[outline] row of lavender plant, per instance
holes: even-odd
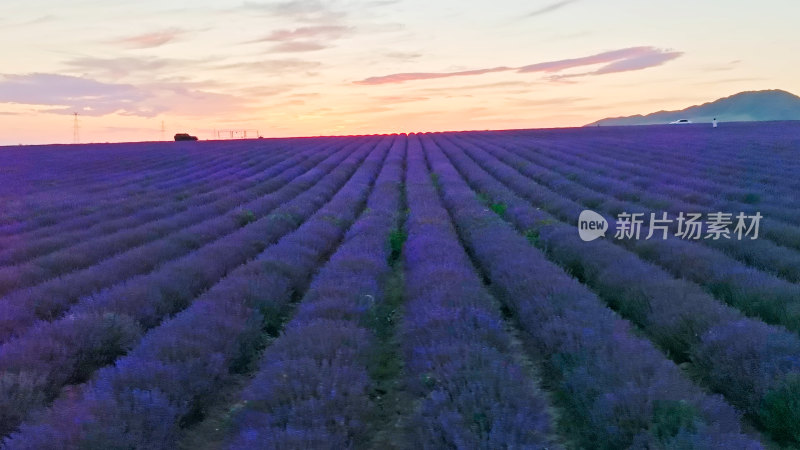
[[[78,189],[59,186],[55,181],[52,186],[36,186],[33,193],[15,193],[15,189],[4,186],[0,191],[4,208],[0,220],[6,224],[0,228],[0,247],[5,247],[7,243],[13,243],[19,234],[50,228],[70,218],[96,213],[101,208],[120,209],[119,198],[140,199],[147,190],[141,186],[141,180],[137,183],[124,183],[132,175],[122,173],[118,174],[124,187],[108,188],[116,193],[117,204],[111,203],[107,197],[93,193],[85,194]],[[67,170],[60,168],[40,168],[41,171],[49,173],[50,178],[58,180],[66,176]],[[173,172],[184,166],[177,162]],[[17,160],[11,162],[15,167],[19,164]]]
[[[243,184],[246,176],[251,185],[259,180],[259,172],[290,157],[290,150],[281,150],[270,154],[269,157],[257,156],[239,160],[238,163],[217,174],[192,181],[191,185],[198,184],[194,188],[190,187],[186,190],[161,190],[136,194],[128,198],[124,196],[116,198],[116,205],[93,208],[97,213],[88,216],[81,213],[75,213],[73,218],[67,217],[53,225],[9,237],[0,254],[0,260],[3,264],[21,262],[32,251],[39,253],[46,252],[63,240],[62,235],[79,237],[104,235],[178,213],[200,199],[225,190],[235,191],[232,181],[236,185]],[[35,248],[28,250],[25,246],[39,246],[43,249]],[[119,210],[129,211],[120,217]],[[61,209],[69,209],[68,204]],[[20,245],[22,249],[14,249]]]
[[[45,234],[68,229],[84,228],[114,219],[124,218],[132,213],[139,212],[147,208],[158,207],[163,200],[162,192],[170,186],[175,186],[173,179],[180,173],[175,173],[177,169],[183,169],[189,173],[200,164],[216,167],[220,152],[231,152],[224,158],[233,162],[256,158],[261,159],[265,153],[281,147],[269,145],[252,149],[216,143],[202,152],[191,152],[183,155],[179,166],[167,170],[159,171],[146,167],[141,169],[144,174],[145,181],[136,177],[140,174],[127,167],[123,173],[115,173],[119,186],[115,184],[97,192],[79,192],[69,189],[40,192],[53,206],[44,212],[33,214],[28,201],[36,195],[16,196],[25,200],[21,206],[23,214],[22,222],[12,226],[0,228],[4,240],[9,238],[8,233],[17,236],[29,233]],[[107,154],[115,160],[125,161],[126,154],[117,155],[116,150]],[[56,173],[49,176],[59,178],[64,174],[58,168]],[[174,149],[162,148],[162,152],[174,153]],[[140,150],[158,154],[154,149],[140,149]],[[119,198],[126,198],[130,201],[120,202]],[[135,178],[135,182],[125,182],[130,178]],[[75,156],[78,160],[81,154]]]
[[[762,270],[766,270],[790,281],[800,281],[800,252],[796,249],[782,246],[767,238],[771,237],[783,243],[800,242],[800,229],[768,219],[760,223],[760,239],[755,240],[747,239],[704,239],[697,241],[701,244],[721,250],[738,260]],[[647,218],[650,212],[668,211],[674,217],[681,212],[707,211],[703,207],[669,199],[665,197],[657,199],[658,195],[649,195],[629,186],[625,183],[614,179],[597,176],[594,171],[574,167],[569,170],[573,176],[564,179],[558,184],[558,188],[578,197],[592,198],[607,208],[609,213],[616,214],[623,211],[631,213],[644,213]],[[556,178],[564,174],[563,163],[559,158],[542,158],[537,153],[522,150],[512,144],[510,149],[541,167],[551,171],[550,176]],[[619,189],[637,197],[635,201],[618,200],[622,195],[615,194]],[[677,228],[677,222],[673,221],[669,227],[674,232]],[[655,210],[647,208],[643,203],[649,203]],[[499,145],[509,145],[500,140]],[[735,215],[738,210],[730,212]],[[647,197],[653,199],[648,202]],[[729,230],[734,229],[732,224]]]
[[[407,388],[414,399],[412,412],[404,420],[404,442],[401,446],[425,448],[558,448],[551,438],[552,431],[547,402],[528,371],[523,368],[518,350],[507,331],[497,303],[486,290],[459,241],[447,211],[441,205],[432,179],[429,175],[418,136],[412,135],[409,140],[406,186],[408,209],[407,225],[408,237],[404,249],[406,297],[405,313],[398,332],[404,362]]]
[[[125,157],[129,163],[123,164],[109,155],[109,150],[113,147],[106,145],[91,145],[62,148],[57,152],[53,146],[39,146],[13,149],[5,147],[0,157],[8,161],[13,161],[18,169],[8,174],[8,179],[14,183],[7,188],[16,194],[33,193],[57,184],[63,188],[76,187],[87,189],[94,183],[109,183],[117,175],[129,167],[138,170],[148,167],[168,167],[185,159],[185,155],[178,152],[171,152],[159,158],[152,150],[158,146],[151,143],[146,144],[130,144],[115,146],[116,154]],[[62,171],[63,179],[53,180],[50,170],[54,168]],[[144,176],[140,172],[139,179]]]
[[[297,230],[266,249],[259,257],[235,271],[197,300],[191,307],[146,335],[141,344],[111,367],[102,369],[93,380],[80,388],[76,394],[60,399],[46,412],[25,425],[5,443],[6,448],[45,448],[53,442],[60,442],[63,448],[131,448],[168,449],[175,448],[183,418],[201,413],[214,392],[229,381],[231,372],[245,370],[257,355],[264,332],[274,333],[287,315],[293,292],[301,293],[315,269],[335,247],[361,208],[387,152],[391,139],[385,137],[336,195]],[[363,152],[354,152],[350,161],[355,164],[364,159]],[[371,149],[375,142],[371,139],[360,139],[366,143]],[[315,200],[307,199],[310,209]]]
[[[152,242],[106,259],[88,268],[65,275],[26,289],[15,291],[0,299],[0,343],[19,332],[38,319],[51,320],[57,317],[82,296],[103,290],[137,275],[141,276],[169,262],[238,230],[249,223],[267,215],[283,201],[293,198],[312,182],[307,174],[321,161],[330,155],[326,151],[322,151],[306,160],[302,154],[274,167],[265,175],[273,175],[267,181],[258,185],[250,192],[220,200],[217,204],[206,205],[196,209],[201,213],[212,217]]]
[[[792,179],[792,173],[799,168],[793,161],[792,143],[797,131],[791,127],[780,127],[773,125],[768,128],[760,127],[754,130],[739,126],[714,135],[712,129],[705,132],[669,129],[669,127],[641,129],[625,128],[581,132],[568,134],[550,133],[547,142],[566,141],[573,143],[577,140],[597,146],[597,151],[613,155],[632,147],[646,159],[644,165],[671,167],[687,175],[689,183],[699,183],[700,188],[711,180],[721,181],[726,191],[740,197],[746,194],[745,188],[755,185],[767,187],[766,193],[790,193],[799,188],[800,183]],[[541,133],[522,133],[528,135],[525,141],[543,143],[541,139],[535,139],[533,135]],[[695,170],[687,173],[687,169]]]
[[[728,163],[731,156],[729,152],[715,153],[712,147],[714,143],[706,141],[683,150],[675,146],[669,137],[663,137],[664,143],[660,143],[657,136],[649,136],[633,144],[630,149],[618,142],[604,145],[594,140],[577,142],[568,140],[557,146],[539,141],[535,144],[538,149],[551,152],[573,154],[585,159],[601,163],[596,169],[603,172],[616,171],[616,177],[623,178],[643,189],[647,189],[691,202],[717,205],[718,209],[733,209],[751,212],[759,210],[774,220],[780,218],[792,225],[800,218],[800,213],[785,201],[794,196],[800,188],[787,186],[785,181],[792,176],[772,177],[790,162],[784,154],[778,163],[772,162],[767,166],[768,172],[759,172],[752,167],[758,163],[751,155],[748,164],[731,171],[723,177],[716,176],[717,168]],[[694,164],[690,158],[696,153],[709,154],[707,160]],[[760,157],[767,157],[774,152],[772,148],[759,148],[756,154]],[[742,141],[731,147],[736,149],[747,148]],[[673,154],[681,156],[677,161],[670,160]],[[665,143],[670,144],[666,148],[658,148]],[[746,181],[751,177],[756,177],[756,181]],[[654,154],[653,147],[658,149]]]
[[[791,412],[789,398],[778,399],[775,394],[800,375],[800,337],[780,327],[766,325],[759,321],[742,317],[737,311],[723,306],[695,285],[682,279],[675,279],[660,269],[644,262],[622,248],[604,240],[587,243],[580,240],[574,226],[566,225],[517,196],[536,190],[529,180],[495,158],[467,143],[458,149],[440,135],[436,139],[457,168],[477,191],[487,195],[493,204],[503,204],[505,209],[496,211],[532,238],[537,247],[544,249],[549,257],[570,271],[595,290],[609,305],[638,326],[673,359],[679,362],[692,361],[691,372],[712,388],[727,395],[730,402],[741,409],[780,440],[797,440],[800,436],[792,437],[791,423],[800,423],[800,411]],[[734,362],[722,354],[716,347],[722,345],[743,351]],[[720,330],[738,329],[742,335],[721,334],[737,341],[721,342]],[[530,198],[536,202],[542,197],[534,193]],[[786,417],[783,421],[772,420],[779,415]],[[735,388],[722,388],[733,381]],[[508,184],[510,190],[498,181]]]
[[[773,207],[787,206],[781,199],[794,190],[789,187],[779,188],[772,177],[782,166],[772,162],[766,166],[767,172],[753,173],[753,160],[746,161],[731,176],[715,177],[708,170],[728,162],[731,155],[711,149],[708,143],[688,149],[675,148],[669,139],[665,140],[669,148],[660,148],[661,143],[651,137],[628,146],[623,143],[607,143],[585,140],[554,143],[527,142],[541,150],[576,155],[604,165],[603,172],[614,170],[624,170],[620,175],[630,179],[631,183],[644,188],[652,186],[657,187],[657,192],[684,197],[688,200],[709,204],[722,201],[751,207],[750,203],[768,204]],[[699,152],[709,158],[699,161],[692,161],[690,156]],[[741,176],[758,176],[756,183],[741,180]],[[667,159],[674,153],[680,154],[680,159],[674,160]],[[681,184],[675,184],[675,180],[680,180]]]
[[[619,244],[632,249],[642,258],[662,266],[675,276],[689,279],[701,285],[716,297],[736,307],[749,315],[757,316],[770,323],[781,324],[793,330],[800,330],[799,286],[775,276],[747,266],[716,250],[690,241],[679,239],[673,237],[668,239],[632,239],[614,240]],[[598,199],[596,194],[583,188],[573,189],[568,181],[559,176],[533,165],[527,160],[488,141],[481,140],[481,148],[513,167],[537,183],[541,183],[539,191],[547,191],[540,200],[538,204],[566,222],[576,224],[580,211],[586,207],[607,213],[614,214],[636,206],[626,206],[619,201]],[[579,204],[563,196],[567,192],[569,197],[578,199]],[[554,194],[545,187],[560,191],[558,195]]]
[[[199,145],[185,146],[176,146],[164,143],[142,143],[116,144],[108,146],[86,145],[54,152],[53,148],[43,147],[43,152],[38,155],[31,151],[27,151],[13,159],[19,162],[23,159],[33,163],[31,170],[20,173],[19,188],[28,189],[48,190],[53,186],[89,195],[94,194],[104,195],[108,190],[123,187],[127,184],[138,186],[169,182],[167,176],[177,168],[192,165],[199,167],[224,159],[228,155],[218,152],[223,148],[225,153],[238,154],[252,153],[253,147],[239,143],[204,143]],[[57,171],[65,178],[57,180],[52,179],[53,171]],[[280,142],[276,140],[269,143],[264,142],[266,146]],[[70,177],[71,173],[76,174],[76,178]]]
[[[296,161],[286,160],[274,165],[267,165],[262,173],[255,174],[254,178],[226,185],[224,180],[220,180],[220,189],[208,195],[187,198],[181,204],[167,204],[161,209],[162,215],[151,221],[141,219],[138,213],[126,220],[129,226],[107,234],[92,230],[80,231],[76,233],[61,232],[49,239],[35,240],[26,245],[19,245],[2,252],[12,257],[33,256],[28,260],[17,264],[0,267],[0,294],[4,295],[14,290],[33,285],[91,266],[126,251],[166,237],[187,227],[223,214],[254,197],[264,187],[263,177],[282,173],[276,168],[290,169]],[[53,246],[60,247],[48,252]]]
[[[484,207],[435,143],[426,137],[424,144],[431,168],[440,178],[444,203],[454,218],[462,238],[492,281],[492,287],[515,315],[528,343],[541,357],[547,386],[556,391],[556,397],[563,413],[559,424],[565,435],[574,436],[576,446],[590,448],[666,447],[717,448],[761,448],[759,443],[742,432],[738,413],[717,396],[708,395],[688,381],[674,364],[668,360],[649,342],[634,335],[630,324],[609,310],[594,294],[549,261],[495,214]]]
[[[0,346],[0,370],[7,381],[1,387],[4,391],[0,397],[0,421],[6,433],[33,409],[53,399],[63,385],[85,381],[98,367],[111,362],[138,341],[138,329],[147,330],[158,325],[163,319],[188,307],[195,297],[211,287],[236,267],[255,257],[270,245],[299,226],[330,199],[351,176],[376,143],[375,139],[353,142],[359,148],[354,151],[344,150],[305,174],[291,188],[302,193],[291,200],[275,198],[275,208],[269,216],[251,223],[237,231],[184,257],[166,264],[157,271],[83,299],[70,310],[64,318],[51,322],[39,322],[23,335]]]
[[[5,239],[0,252],[0,265],[19,264],[64,248],[77,242],[126,230],[175,215],[198,205],[206,204],[222,196],[234,193],[246,186],[252,186],[263,178],[263,171],[276,164],[289,158],[288,150],[282,150],[258,161],[250,159],[254,164],[241,164],[248,160],[242,160],[229,167],[220,167],[217,171],[206,173],[192,173],[192,183],[183,185],[178,189],[168,189],[152,193],[145,196],[148,200],[159,199],[161,204],[149,207],[135,200],[124,200],[117,203],[135,205],[136,212],[127,216],[109,220],[105,220],[98,216],[99,221],[93,224],[84,223],[79,227],[68,226],[69,218],[61,223],[65,226],[52,230],[42,230],[19,234]]]
[[[747,136],[735,136],[733,141],[721,139],[730,135],[727,129],[724,134],[706,138],[681,146],[682,132],[664,137],[657,128],[642,135],[628,129],[615,130],[604,133],[573,133],[548,136],[548,140],[536,139],[516,139],[527,148],[535,147],[539,151],[554,153],[560,158],[562,152],[576,155],[584,160],[601,161],[593,169],[601,173],[616,172],[613,176],[625,180],[643,190],[650,190],[689,201],[717,205],[724,210],[728,209],[749,211],[758,210],[766,214],[774,223],[776,218],[783,218],[790,224],[796,223],[800,214],[791,202],[800,187],[800,183],[791,184],[793,176],[779,173],[787,170],[791,173],[791,154],[786,154],[791,145],[759,132],[756,144],[747,141]],[[745,154],[744,164],[726,172],[724,178],[716,177],[719,168],[730,164],[730,158]],[[720,152],[715,147],[725,141],[730,151]],[[795,244],[798,240],[776,234],[777,238]],[[755,169],[763,160],[766,172]],[[699,157],[705,158],[699,162],[691,162]],[[645,175],[635,175],[644,171]]]
[[[104,207],[125,196],[133,196],[146,191],[145,186],[156,183],[171,182],[170,177],[178,175],[182,176],[191,170],[211,166],[218,160],[227,157],[215,152],[204,152],[176,153],[173,149],[158,161],[156,148],[140,144],[138,154],[132,154],[119,147],[113,151],[105,150],[100,152],[104,160],[109,161],[112,167],[98,167],[87,161],[86,155],[94,152],[68,152],[74,159],[53,161],[55,155],[64,158],[60,151],[55,154],[51,151],[47,154],[38,156],[26,154],[10,158],[17,169],[16,173],[28,174],[19,160],[25,158],[39,163],[34,169],[39,176],[44,175],[49,182],[37,183],[29,179],[8,180],[14,184],[3,190],[4,194],[13,194],[14,198],[4,212],[6,225],[0,228],[0,235],[9,231],[20,232],[28,228],[57,222],[66,215],[73,215],[93,206]],[[70,172],[76,172],[89,179],[70,180]],[[153,161],[142,165],[141,154],[151,155]],[[71,206],[69,211],[64,211],[64,206]],[[21,186],[31,192],[20,191]],[[83,163],[75,166],[76,161]],[[16,223],[10,223],[16,217]]]
[[[665,137],[661,140],[671,144],[669,149],[659,149],[653,153],[653,148],[661,144],[658,139],[648,135],[640,136],[636,133],[624,130],[602,133],[598,129],[596,133],[574,132],[560,138],[546,139],[523,139],[518,137],[514,140],[528,151],[540,152],[559,158],[563,152],[565,158],[578,158],[592,163],[592,171],[638,187],[622,199],[637,200],[641,192],[649,191],[669,195],[665,204],[670,204],[675,197],[691,202],[709,201],[725,208],[748,210],[755,208],[750,203],[758,202],[758,207],[770,210],[770,219],[790,217],[795,212],[764,204],[770,186],[763,186],[756,191],[751,187],[740,192],[736,186],[746,185],[743,177],[754,172],[749,169],[737,174],[738,180],[722,185],[719,180],[712,181],[714,169],[728,162],[728,157],[718,155],[716,164],[693,165],[689,160],[696,152],[713,153],[712,147],[716,139],[703,140],[684,149],[673,139]],[[509,137],[495,134],[496,140]],[[672,160],[676,154],[680,154],[680,160]],[[574,177],[578,176],[568,171],[567,176]],[[629,135],[633,135],[638,139],[628,140]],[[684,133],[676,133],[677,138]],[[606,134],[609,139],[602,139]]]
[[[242,407],[233,417],[234,426],[226,445],[231,448],[350,448],[354,445],[365,447],[368,440],[368,425],[375,410],[369,397],[373,390],[368,365],[375,350],[375,337],[367,320],[378,305],[385,300],[385,282],[389,274],[389,235],[397,223],[405,148],[405,136],[399,136],[395,140],[363,213],[345,235],[344,241],[328,262],[314,278],[295,315],[280,335],[265,351],[256,374],[242,394]],[[362,204],[354,197],[339,207],[346,215],[342,223],[351,223]],[[314,234],[330,235],[342,229],[308,230],[297,238],[296,246],[307,248]]]
[[[722,250],[727,254],[759,269],[768,271],[790,281],[796,280],[800,275],[800,253],[791,249],[775,245],[769,241],[761,239],[755,240],[746,239],[741,241],[724,239],[716,240],[704,239],[699,242],[707,246]],[[542,184],[565,194],[571,198],[577,199],[587,207],[604,211],[610,214],[615,215],[623,211],[644,213],[649,216],[649,211],[640,205],[630,202],[618,200],[610,196],[596,192],[558,174],[540,167],[527,167],[533,160],[538,164],[542,164],[542,160],[537,160],[528,153],[517,150],[516,155],[524,158],[519,167],[527,171],[529,175]],[[587,173],[586,177],[594,176]],[[676,224],[672,223],[673,231]],[[551,164],[545,162],[546,167]]]
[[[684,254],[674,250],[696,247],[684,242],[653,243],[648,241],[627,243],[639,247],[642,254],[651,253],[656,246],[668,249],[649,256],[669,268],[678,276],[687,276],[699,283],[703,283],[716,295],[735,304],[750,314],[756,314],[771,322],[784,324],[795,330],[800,324],[800,310],[797,306],[800,292],[796,284],[787,283],[772,276],[758,272],[764,270],[790,281],[797,281],[800,276],[800,253],[791,249],[775,246],[761,239],[755,241],[723,240],[716,241],[707,239],[700,241],[760,270],[754,270],[732,262],[716,252],[699,249],[693,249]],[[640,206],[626,202],[617,202],[607,199],[602,209],[613,214],[623,210],[645,212]],[[595,205],[594,201],[586,202],[587,196],[582,196],[576,189],[574,197],[590,207]],[[689,262],[702,255],[702,260],[687,265],[686,255],[691,255]],[[719,267],[732,267],[736,270],[721,271]],[[766,302],[758,299],[765,295],[772,301]],[[671,241],[679,239],[669,235]],[[766,222],[773,223],[767,217]]]
[[[719,179],[729,182],[735,180],[730,177],[745,171],[744,183],[757,183],[764,177],[775,179],[788,174],[787,169],[791,168],[792,162],[788,160],[788,166],[783,166],[783,156],[769,149],[780,141],[770,133],[760,133],[756,136],[748,132],[742,133],[730,129],[723,133],[699,133],[670,130],[666,128],[654,128],[649,130],[630,130],[620,129],[606,133],[604,139],[593,133],[586,135],[589,139],[605,146],[607,152],[616,152],[615,146],[622,146],[619,150],[626,151],[647,141],[647,146],[641,148],[642,155],[651,158],[657,155],[662,155],[662,161],[651,161],[655,164],[665,163],[672,164],[684,160],[687,164],[686,169],[717,164],[707,172],[711,179]],[[730,186],[734,190],[742,187]],[[757,157],[754,152],[762,153]]]
[[[230,182],[233,177],[249,176],[261,167],[265,167],[286,158],[290,149],[278,149],[268,154],[266,159],[263,155],[242,155],[238,153],[229,155],[230,162],[223,165],[215,164],[206,172],[192,171],[183,178],[176,178],[177,173],[170,177],[170,185],[131,194],[112,189],[116,195],[110,200],[102,201],[97,195],[85,197],[93,203],[86,208],[70,204],[71,198],[63,201],[58,210],[50,219],[54,225],[35,229],[0,238],[0,245],[4,249],[0,254],[0,263],[21,262],[31,251],[25,247],[35,245],[37,252],[58,248],[57,244],[63,241],[62,235],[75,234],[78,239],[84,236],[101,235],[167,216],[180,210],[182,206],[198,197],[219,189],[221,183]],[[13,248],[20,245],[24,246],[21,250]],[[88,215],[85,211],[95,211]],[[76,194],[68,193],[69,198]]]
[[[765,126],[747,127],[741,125],[727,130],[723,134],[701,136],[688,133],[682,136],[664,128],[655,137],[656,145],[653,150],[667,152],[664,159],[685,160],[701,163],[712,178],[725,180],[733,185],[737,181],[744,181],[742,188],[746,188],[750,183],[773,185],[775,190],[796,189],[800,188],[800,182],[792,178],[792,174],[800,168],[793,156],[797,130],[796,125],[785,126],[776,124]],[[675,146],[683,151],[679,153],[674,153]],[[643,131],[642,135],[649,134]],[[708,148],[708,152],[702,150]]]
[[[580,139],[552,142],[531,142],[521,139],[516,142],[550,154],[563,152],[568,156],[579,156],[599,165],[601,171],[607,175],[609,171],[622,169],[626,173],[619,175],[634,184],[643,188],[658,186],[657,192],[672,195],[691,195],[692,199],[702,199],[708,202],[743,199],[747,190],[744,186],[754,187],[740,179],[736,185],[729,177],[719,178],[711,170],[730,161],[721,154],[716,154],[717,165],[711,165],[707,162],[692,161],[691,158],[669,159],[672,152],[685,155],[692,150],[715,154],[710,143],[705,142],[703,146],[696,149],[671,148],[670,154],[665,153],[666,149],[658,147],[661,143],[648,140],[626,144],[626,142],[600,142],[592,140]],[[760,191],[764,192],[770,188],[759,183]],[[680,185],[675,184],[675,180],[681,180]]]
[[[0,306],[3,312],[0,316],[4,339],[38,318],[49,320],[57,317],[68,307],[82,296],[107,288],[138,273],[145,273],[154,268],[160,267],[172,257],[178,257],[196,250],[206,244],[222,238],[256,220],[269,215],[278,205],[295,197],[314,182],[313,176],[319,169],[315,166],[327,158],[331,159],[321,166],[330,170],[345,157],[346,152],[337,148],[338,156],[332,156],[335,152],[321,151],[308,160],[295,159],[272,169],[271,173],[274,177],[261,184],[251,196],[256,198],[242,205],[235,211],[197,224],[169,237],[122,254],[89,268],[5,297]],[[249,199],[246,197],[234,197],[226,209]]]
[[[682,212],[700,212],[729,211],[733,213],[744,212],[752,214],[759,212],[768,217],[761,226],[760,235],[782,246],[787,246],[793,249],[788,249],[765,243],[750,243],[756,255],[771,255],[777,267],[796,267],[800,258],[796,251],[800,246],[800,229],[793,223],[800,218],[800,214],[795,208],[757,206],[727,200],[718,196],[714,201],[702,203],[696,192],[684,189],[686,195],[680,196],[683,200],[665,194],[659,185],[644,186],[640,183],[636,184],[635,180],[625,179],[634,169],[626,167],[618,160],[624,155],[618,155],[603,162],[593,162],[591,154],[593,147],[582,148],[574,157],[564,148],[550,149],[545,153],[540,150],[548,147],[537,147],[536,153],[528,150],[524,154],[542,156],[545,161],[536,161],[562,174],[574,178],[586,187],[599,192],[605,192],[619,200],[630,201],[675,214]],[[748,261],[754,259],[749,252],[735,252],[741,247],[740,243],[732,244],[725,242],[717,244]],[[654,177],[666,172],[663,168],[655,169],[648,176]],[[776,252],[784,257],[786,262],[781,263],[775,256]],[[592,174],[583,177],[572,168],[577,168],[583,172]],[[800,276],[800,271],[784,270],[796,277]],[[778,217],[785,217],[792,222],[781,221]],[[759,259],[755,258],[754,263],[758,263]],[[523,142],[517,145],[525,146]],[[718,192],[719,188],[711,190]]]

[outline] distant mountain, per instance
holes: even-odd
[[[592,123],[585,126],[608,125],[640,125],[665,124],[681,119],[688,119],[694,122],[711,122],[715,116],[719,122],[744,121],[800,120],[800,97],[781,90],[764,90],[743,92],[711,102],[700,105],[695,105],[679,111],[661,111],[645,115],[638,115],[626,117],[607,118]]]

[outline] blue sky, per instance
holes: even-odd
[[[209,139],[216,128],[259,129],[266,136],[341,134],[469,129],[577,126],[605,117],[684,107],[746,90],[778,88],[800,93],[797,20],[800,4],[797,0],[644,2],[631,0],[453,1],[168,1],[141,0],[136,2],[28,0],[0,2],[0,55],[0,144],[70,142],[72,138],[72,112],[79,111],[82,141],[159,140],[162,121],[168,133],[188,131]]]

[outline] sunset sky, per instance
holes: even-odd
[[[258,129],[265,137],[284,136],[578,126],[606,117],[682,108],[746,90],[783,89],[800,95],[799,2],[795,0],[728,1],[556,0],[499,1],[455,0],[278,1],[142,0],[123,2],[103,0],[5,0],[0,3],[0,145],[73,142],[73,112],[79,112],[81,142],[147,141],[186,131],[209,140],[217,129]]]

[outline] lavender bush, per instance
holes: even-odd
[[[359,151],[345,154],[301,176],[310,184],[297,187],[301,193],[298,197],[283,204],[265,218],[249,224],[236,232],[162,268],[147,276],[147,282],[131,282],[82,300],[62,319],[36,326],[29,333],[0,345],[0,369],[7,374],[24,374],[34,381],[25,384],[45,393],[45,399],[52,399],[63,384],[84,381],[96,368],[112,362],[122,349],[109,346],[103,337],[120,332],[113,326],[92,334],[92,328],[76,324],[75,317],[115,314],[127,316],[144,329],[154,328],[164,318],[187,307],[197,295],[209,288],[233,268],[255,256],[284,235],[294,230],[326,202],[347,181],[374,144],[368,141],[359,145]],[[67,346],[55,346],[61,357],[58,364],[50,357],[32,350],[44,342],[56,342],[59,336],[67,333],[73,335]],[[0,396],[0,411],[11,411],[22,419],[37,404],[15,405],[14,397]],[[104,359],[95,358],[87,360],[80,355],[105,355]],[[6,433],[17,423],[8,420],[4,425]],[[15,384],[8,389],[19,389]]]
[[[108,219],[105,215],[114,213],[114,205],[98,205],[93,207],[102,211],[95,223],[84,223],[78,228],[70,226],[68,218],[60,219],[58,228],[51,230],[40,230],[16,234],[3,240],[0,256],[0,265],[5,266],[19,264],[94,237],[104,236],[151,222],[164,219],[197,206],[212,202],[223,196],[233,195],[244,188],[253,186],[263,179],[265,171],[274,165],[289,159],[288,151],[280,151],[261,159],[250,159],[257,164],[235,164],[238,155],[229,156],[233,163],[228,167],[219,168],[215,165],[207,171],[193,171],[182,179],[172,179],[175,183],[159,188],[160,196],[146,196],[146,202],[138,197],[117,203],[118,207],[130,208],[131,212],[116,219]]]
[[[547,260],[492,212],[483,207],[435,143],[426,138],[425,147],[432,170],[440,176],[444,202],[454,219],[466,244],[486,271],[497,293],[516,315],[520,326],[542,356],[550,388],[559,390],[565,416],[559,424],[578,438],[579,445],[598,448],[621,448],[633,445],[664,446],[696,445],[705,441],[727,442],[727,446],[738,448],[761,448],[759,443],[742,433],[737,412],[718,397],[709,396],[686,380],[675,365],[664,358],[649,342],[631,335],[629,324],[604,307],[598,298]],[[514,258],[505,257],[514,248]],[[489,234],[493,239],[482,239]]]
[[[264,353],[255,376],[243,392],[244,408],[237,414],[235,428],[227,445],[231,448],[295,448],[302,445],[311,445],[317,448],[349,448],[357,444],[365,446],[369,440],[368,423],[374,410],[370,395],[373,383],[369,375],[368,363],[374,350],[375,336],[368,326],[369,313],[386,298],[384,282],[390,269],[388,262],[391,249],[385,245],[398,217],[405,138],[399,135],[395,140],[367,202],[367,208],[345,235],[344,241],[317,275],[299,305],[296,313],[283,332]],[[330,211],[360,204],[354,199],[345,199],[344,205]]]
[[[628,246],[641,257],[662,266],[675,276],[687,278],[701,285],[715,296],[748,314],[757,316],[769,322],[783,325],[793,330],[800,330],[800,289],[797,285],[745,265],[719,252],[693,242],[678,239],[673,237],[665,241],[661,239],[643,240],[614,240],[618,244]],[[576,224],[580,211],[587,207],[614,215],[623,211],[647,211],[619,201],[605,198],[585,188],[573,186],[569,181],[550,172],[532,165],[524,159],[493,144],[487,144],[481,148],[530,178],[520,186],[527,198],[563,221]],[[563,192],[584,192],[570,195],[580,199],[579,203],[556,193],[547,187]]]
[[[168,263],[171,258],[178,258],[192,252],[239,229],[250,221],[266,216],[280,204],[303,192],[315,180],[307,173],[328,155],[322,154],[289,168],[277,166],[276,176],[261,184],[254,194],[266,194],[243,204],[239,203],[253,197],[237,196],[223,200],[217,205],[209,205],[208,209],[219,209],[221,213],[227,213],[193,225],[152,243],[115,256],[84,270],[55,279],[28,289],[9,294],[0,301],[0,341],[4,341],[10,336],[18,333],[37,319],[50,320],[57,318],[72,304],[81,297],[93,292],[97,292]],[[242,221],[244,211],[250,214],[246,221]]]
[[[258,176],[273,176],[273,183],[252,183],[251,189],[244,189],[240,192],[227,190],[215,198],[197,198],[201,202],[187,205],[188,211],[183,212],[175,211],[175,204],[170,209],[177,214],[106,235],[98,235],[99,230],[88,230],[93,234],[75,236],[68,233],[58,233],[59,240],[74,244],[20,264],[0,268],[0,293],[5,294],[12,290],[21,288],[66,274],[98,263],[132,248],[136,248],[153,241],[159,240],[200,222],[223,215],[238,206],[246,211],[248,201],[272,190],[276,190],[286,183],[287,169],[304,167],[297,158],[271,166],[267,172]],[[6,250],[13,256],[27,250],[13,247]],[[169,255],[159,255],[154,261],[169,259]]]
[[[278,324],[286,313],[293,292],[303,287],[326,253],[334,247],[362,204],[387,150],[385,142],[371,154],[333,199],[294,232],[286,236],[251,262],[239,268],[194,302],[192,306],[149,333],[137,347],[111,367],[101,370],[91,382],[81,387],[77,395],[57,400],[53,407],[6,441],[7,448],[48,445],[37,439],[42,430],[70,446],[175,448],[181,418],[202,412],[204,403],[227,377],[230,371],[242,370],[242,365],[256,356],[249,351],[256,347],[265,323]],[[140,394],[151,395],[162,400],[130,408],[129,398]],[[81,420],[64,424],[60,419],[70,411],[78,412]],[[280,264],[288,270],[268,270],[275,264]],[[288,262],[284,256],[288,254],[298,255]],[[160,423],[157,428],[150,427],[150,423]]]
[[[800,271],[800,221],[796,123],[707,126],[597,127],[569,130],[516,130],[419,135],[319,137],[225,142],[112,144],[0,148],[0,362],[0,428],[4,448],[266,448],[762,448],[759,432],[766,446],[795,447],[800,441]],[[758,241],[580,240],[575,225],[584,208],[612,216],[622,212],[761,212],[764,217]]]
[[[786,440],[782,426],[774,423],[759,407],[766,397],[800,375],[800,361],[797,357],[800,341],[796,335],[781,328],[743,317],[735,310],[723,306],[692,283],[673,278],[656,267],[639,260],[636,256],[602,239],[588,243],[580,241],[574,228],[531,206],[483,170],[483,166],[518,192],[528,192],[531,188],[529,180],[475,147],[465,146],[463,151],[444,139],[436,138],[445,153],[472,186],[492,201],[505,203],[508,212],[504,217],[530,236],[535,236],[535,244],[547,251],[548,256],[566,268],[594,290],[611,306],[637,325],[675,361],[693,363],[691,372],[716,391],[725,393],[730,402],[774,432],[779,439]],[[744,345],[766,350],[736,352],[739,357],[735,363],[711,350],[709,344],[713,339],[717,348],[739,349]],[[784,420],[800,419],[799,412],[783,411]],[[720,335],[720,330],[734,326],[739,332]],[[481,164],[467,157],[473,149]]]
[[[411,416],[409,439],[412,445],[424,448],[547,448],[550,444],[550,420],[546,402],[529,375],[518,364],[496,303],[486,291],[459,242],[447,212],[439,203],[437,193],[427,170],[418,137],[413,135],[409,139],[407,190],[409,213],[407,221],[408,237],[405,249],[407,304],[401,331],[409,387],[422,401]]]

